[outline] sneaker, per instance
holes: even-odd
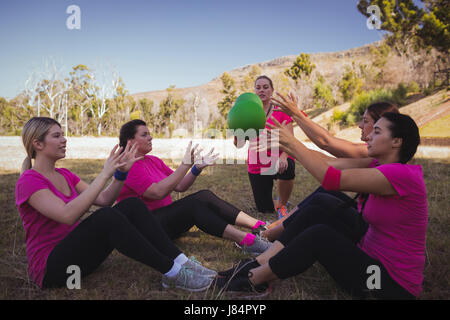
[[[286,206],[280,206],[277,210],[277,215],[278,219],[280,219],[289,214],[288,213]]]
[[[235,242],[236,246],[237,246],[243,250],[244,252],[256,257],[266,251],[272,244],[273,243],[264,238],[259,235],[256,235],[254,241],[254,242],[251,246],[241,245]]]
[[[240,274],[245,275],[247,275],[249,270],[250,270],[259,266],[258,262],[255,265],[256,260],[254,259],[243,259],[237,263],[231,268],[227,270],[218,272],[219,277],[227,278],[231,278],[232,276]]]
[[[200,262],[195,259],[195,257],[191,256],[188,261],[183,265],[192,270],[196,273],[201,275],[202,276],[213,278],[217,276],[217,272],[213,270],[207,268],[203,266]]]
[[[230,280],[227,285],[223,290],[232,294],[236,298],[246,299],[261,298],[267,296],[272,290],[270,284],[266,283],[255,285],[250,282],[248,274],[244,276],[236,276],[231,279]]]
[[[165,288],[178,288],[189,291],[194,292],[204,291],[209,288],[213,280],[209,277],[202,276],[195,272],[191,269],[183,264],[178,274],[172,277],[170,277],[163,275],[162,280],[162,286]]]

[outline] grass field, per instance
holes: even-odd
[[[128,299],[175,299],[179,300],[202,299],[229,299],[226,295],[218,296],[218,291],[213,289],[194,294],[179,290],[164,290],[161,285],[161,274],[114,251],[96,272],[82,279],[80,290],[59,289],[41,290],[29,280],[27,273],[27,262],[24,241],[25,237],[24,230],[15,205],[14,192],[15,183],[19,177],[19,173],[0,171],[0,201],[2,208],[0,220],[0,299]],[[450,289],[449,264],[450,258],[450,199],[447,194],[450,187],[450,160],[439,161],[417,159],[414,163],[423,165],[428,194],[429,208],[429,223],[427,237],[427,257],[424,272],[424,288],[421,299],[450,299]],[[274,220],[274,216],[258,214],[254,205],[245,165],[218,165],[205,169],[188,193],[172,195],[174,200],[202,189],[209,189],[244,211],[261,219]],[[342,291],[320,265],[316,264],[308,271],[293,278],[273,283],[274,291],[265,299],[282,300],[353,299]],[[199,231],[194,227],[184,236],[174,241],[187,255],[193,255],[207,267],[218,270],[229,268],[236,260],[244,257],[232,242],[212,237]],[[59,163],[59,167],[65,167],[73,171],[86,181],[92,181],[103,166],[102,160],[64,160]],[[290,202],[297,203],[316,188],[318,184],[301,166],[297,165],[295,187]]]

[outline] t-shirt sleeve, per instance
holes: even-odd
[[[415,174],[409,170],[408,165],[396,163],[390,164],[383,165],[376,167],[388,180],[397,192],[399,196],[405,196],[414,193],[415,188],[418,188],[418,182],[415,178]]]
[[[16,198],[16,205],[19,207],[25,203],[30,198],[32,194],[42,189],[48,189],[49,187],[47,181],[41,177],[28,172],[25,172],[19,179],[16,184],[15,194]]]
[[[161,159],[157,158],[159,162],[159,166],[161,170],[167,176],[171,175],[174,171],[164,163]]]

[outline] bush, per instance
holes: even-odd
[[[336,103],[333,95],[331,86],[330,85],[325,83],[325,80],[321,75],[318,80],[316,82],[314,86],[314,95],[313,93],[315,107],[320,108],[324,108],[328,109],[330,107],[334,106]]]
[[[418,84],[416,83],[418,82],[413,81],[409,83],[408,90],[409,93],[416,93],[420,92],[420,88]]]
[[[334,123],[339,122],[343,120],[346,114],[345,112],[338,109],[335,109],[333,112],[331,119],[332,123]]]
[[[397,88],[392,91],[392,98],[393,102],[400,106],[405,104],[408,91],[408,88],[404,83],[400,83],[397,87]]]
[[[400,105],[402,104],[398,102],[403,102],[406,95],[405,85],[403,85],[394,90],[381,89],[377,89],[369,91],[364,91],[360,94],[355,97],[348,111],[342,119],[344,125],[353,125],[357,123],[361,118],[368,106],[374,103],[384,101],[391,102]]]

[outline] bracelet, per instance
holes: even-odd
[[[328,191],[337,191],[339,190],[341,174],[341,170],[336,169],[332,166],[329,166],[324,176],[322,183],[323,188]]]
[[[129,172],[123,172],[117,169],[114,174],[114,178],[119,181],[123,181],[126,180],[128,173]]]
[[[199,176],[202,171],[202,169],[198,169],[195,164],[191,169],[191,173],[195,176]]]

